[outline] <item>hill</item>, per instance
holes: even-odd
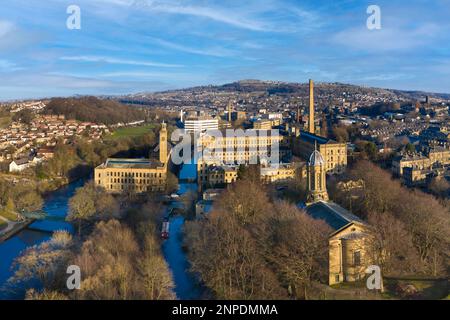
[[[292,83],[276,81],[270,81],[252,80],[250,79],[219,85],[198,86],[196,87],[152,93],[140,93],[129,95],[119,98],[119,100],[127,102],[146,101],[165,96],[168,101],[176,94],[197,95],[207,93],[253,93],[269,95],[296,96],[308,96],[308,83]],[[438,99],[449,100],[450,94],[442,93],[433,93],[421,91],[411,91],[380,88],[362,86],[335,82],[331,83],[325,82],[315,82],[315,94],[319,96],[326,97],[333,99],[352,96],[370,96],[375,99],[381,97],[393,101],[401,101],[410,100],[408,101],[422,100],[427,96]]]
[[[100,99],[95,97],[81,97],[79,98],[53,98],[47,105],[43,113],[45,114],[64,115],[68,119],[75,119],[81,121],[100,123],[110,125],[122,122],[122,124],[145,119],[145,113],[135,107],[125,105],[113,100]]]

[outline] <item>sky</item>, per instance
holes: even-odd
[[[450,93],[450,0],[371,0],[304,0],[92,0],[0,0],[0,100],[24,99],[76,95],[113,95],[157,91],[202,85],[227,83],[243,79],[274,80],[292,82],[305,82],[310,78],[320,82],[338,82],[386,88]],[[381,13],[381,29],[367,29],[368,5],[378,5]],[[76,4],[80,9],[80,29],[67,29],[67,7]]]

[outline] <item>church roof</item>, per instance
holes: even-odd
[[[347,210],[335,203],[330,201],[319,201],[307,206],[305,209],[308,215],[315,219],[323,220],[335,231],[340,229],[351,223],[355,222],[364,224],[364,221]]]

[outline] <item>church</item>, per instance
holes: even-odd
[[[368,225],[361,219],[337,204],[329,200],[326,185],[326,174],[327,168],[324,159],[316,147],[309,158],[307,165],[307,188],[308,192],[306,205],[300,205],[309,215],[315,219],[322,220],[330,226],[332,231],[329,235],[329,285],[345,282],[350,282],[357,281],[364,278],[366,269],[370,264],[370,258],[369,247],[370,235]]]

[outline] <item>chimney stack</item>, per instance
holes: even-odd
[[[314,84],[312,79],[310,79],[309,82],[309,110],[308,125],[308,129],[309,133],[314,134],[315,134],[315,130],[314,111]]]

